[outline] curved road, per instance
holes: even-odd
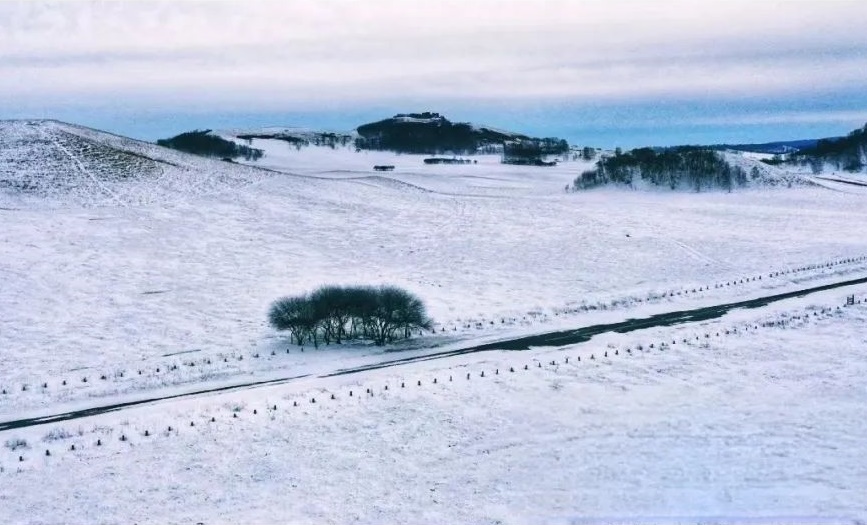
[[[625,333],[652,327],[678,325],[721,317],[733,309],[762,307],[772,303],[828,290],[867,283],[867,277],[865,277],[766,297],[688,310],[663,313],[637,319],[630,319],[616,323],[593,325],[576,329],[545,333],[419,356],[391,360],[369,365],[343,369],[319,376],[324,378],[352,374],[372,370],[399,366],[405,364],[493,350],[512,350],[519,351],[541,346],[565,346],[588,341],[596,335],[610,332]],[[0,432],[82,418],[117,411],[136,406],[174,399],[284,383],[310,376],[302,375],[221,387],[167,396],[156,397],[121,403],[117,403],[40,417],[0,422]]]

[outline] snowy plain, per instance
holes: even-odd
[[[865,306],[836,309],[844,298],[840,291],[779,306],[772,312],[742,312],[702,325],[608,335],[591,343],[567,348],[481,354],[349,376],[195,399],[8,434],[28,443],[25,448],[1,451],[0,517],[4,522],[271,523],[425,522],[438,523],[855,523],[867,513],[863,492],[867,466],[863,453],[863,426],[867,416]]]
[[[389,283],[405,287],[425,299],[438,330],[402,348],[407,353],[756,297],[867,275],[867,263],[841,261],[867,255],[864,196],[857,187],[751,187],[730,194],[602,189],[576,193],[563,190],[589,163],[568,160],[553,168],[503,167],[495,156],[476,156],[477,165],[426,166],[420,156],[295,147],[278,141],[252,140],[267,153],[258,163],[272,172],[196,158],[55,123],[33,130],[16,128],[15,148],[33,148],[26,133],[38,133],[43,153],[58,133],[63,141],[45,163],[30,165],[31,174],[73,167],[63,182],[33,196],[0,191],[0,348],[2,352],[0,411],[3,420],[190,386],[325,372],[398,356],[369,346],[301,351],[264,322],[270,301],[326,283]],[[770,327],[754,337],[738,336],[580,368],[546,364],[566,352],[585,356],[632,344],[642,333],[605,338],[564,350],[535,350],[518,355],[494,352],[371,372],[347,379],[311,378],[271,387],[154,405],[49,428],[0,432],[0,442],[27,440],[26,459],[7,445],[0,456],[0,522],[169,522],[568,522],[577,517],[702,521],[692,517],[864,519],[867,470],[858,436],[864,433],[865,314],[860,305],[803,326]],[[102,171],[91,168],[89,150],[126,151],[134,146],[137,159],[153,169],[145,180],[99,180],[117,156]],[[485,387],[472,383],[397,391],[399,379],[408,385],[501,368]],[[513,380],[505,368],[531,362],[546,366]],[[831,309],[863,287],[814,299]],[[392,384],[367,402],[360,383]],[[694,326],[652,331],[653,338],[666,340]],[[373,173],[373,164],[394,164],[395,172]],[[770,307],[737,322],[781,313]],[[313,391],[324,391],[314,410],[308,403]],[[105,434],[107,445],[95,450],[93,436]],[[158,433],[145,443],[140,434],[147,427]],[[352,402],[345,401],[354,381],[360,385]],[[297,398],[306,408],[284,413]],[[339,392],[330,406],[325,391]],[[174,421],[174,432],[157,430]]]

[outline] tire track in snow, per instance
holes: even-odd
[[[62,152],[74,162],[79,171],[89,177],[96,185],[113,199],[119,206],[126,206],[116,193],[111,190],[101,181],[88,170],[85,167],[78,157],[70,151],[55,137],[49,134],[42,128],[38,128],[39,133],[57,147]]]
[[[726,265],[723,265],[718,261],[704,254],[695,248],[686,243],[670,237],[668,240],[684,251],[692,256],[696,259],[707,263],[714,266],[722,266],[726,268],[730,268]]]
[[[804,177],[804,179],[819,187],[832,191],[849,194],[858,195],[863,195],[867,194],[867,183],[862,183],[827,177],[820,177]]]

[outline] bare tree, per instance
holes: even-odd
[[[414,330],[431,328],[432,322],[427,316],[424,303],[408,291],[392,286],[370,287],[353,287],[323,286],[309,295],[281,298],[273,303],[269,312],[269,322],[276,330],[288,330],[299,345],[309,338],[317,346],[320,335],[326,344],[352,339],[369,339],[379,346],[393,342],[400,337],[409,338]]]

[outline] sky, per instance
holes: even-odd
[[[456,121],[471,121],[540,136],[559,136],[577,144],[601,147],[775,141],[840,135],[867,123],[867,5],[864,0],[363,0],[228,0],[0,1],[0,118],[56,118],[150,141],[192,129],[244,128],[268,125],[312,127],[341,131],[400,112],[437,111]]]

